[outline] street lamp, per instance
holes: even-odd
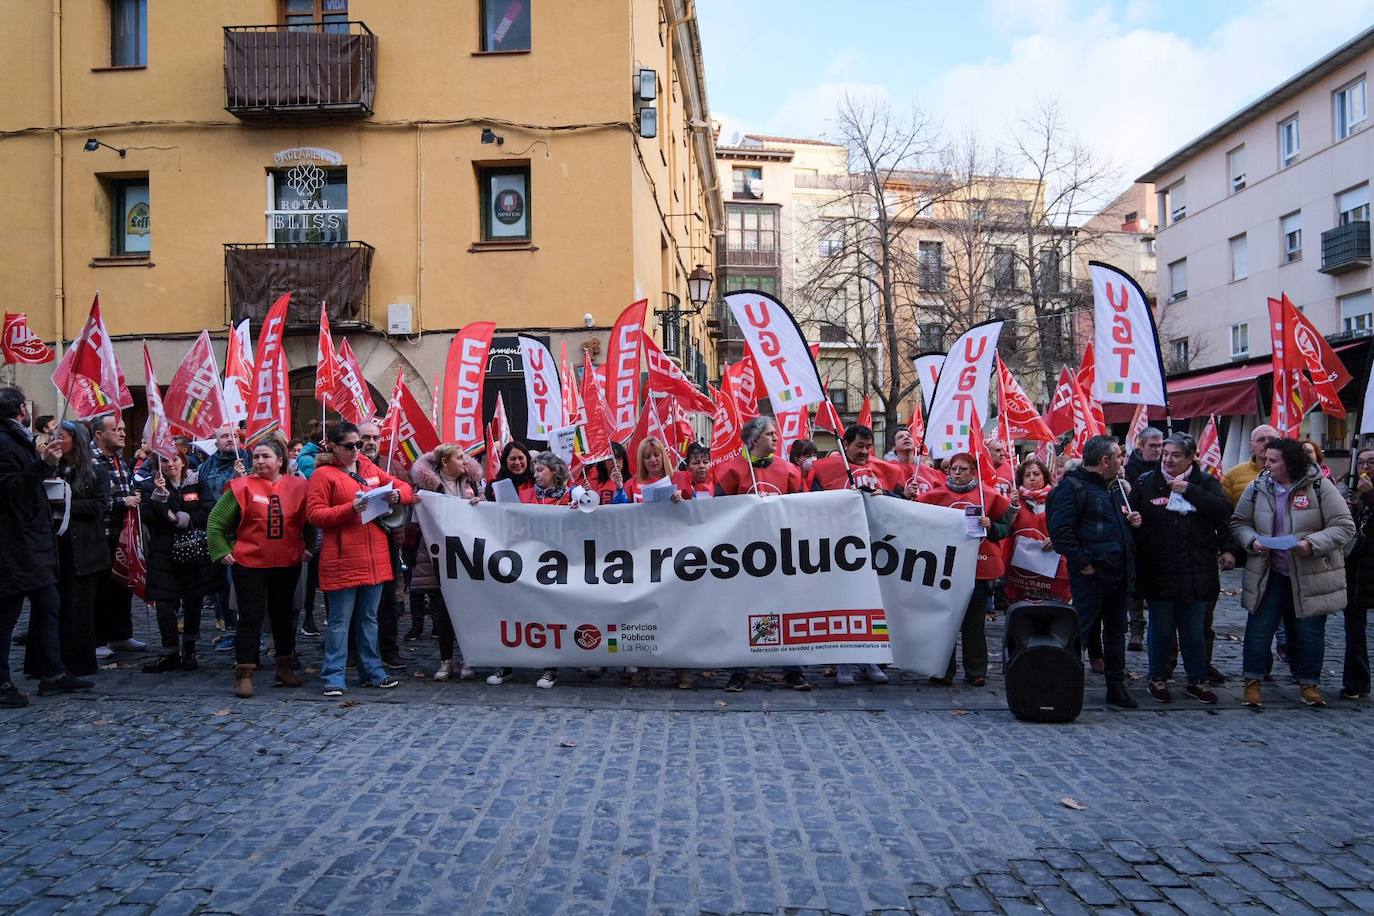
[[[125,158],[127,150],[123,148],[117,148],[104,143],[93,137],[86,139],[83,149],[87,152],[94,152],[103,147],[116,152],[120,158]]]
[[[697,314],[700,314],[709,300],[710,293],[714,277],[702,264],[697,264],[687,278],[689,299]]]

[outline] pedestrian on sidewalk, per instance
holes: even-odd
[[[127,442],[127,430],[121,414],[116,412],[91,419],[90,426],[94,448],[95,466],[105,473],[109,482],[109,505],[104,517],[109,556],[114,557],[126,516],[139,511],[140,498],[131,467],[123,455]],[[94,611],[95,621],[96,654],[98,659],[109,658],[115,650],[140,651],[146,648],[146,643],[133,637],[132,610],[132,593],[127,585],[115,576],[112,567],[100,587]]]
[[[259,667],[261,634],[265,617],[270,622],[276,659],[275,687],[299,687],[302,683],[295,669],[296,620],[293,601],[308,543],[313,541],[313,532],[308,532],[306,507],[307,483],[300,478],[283,474],[286,462],[284,440],[272,435],[252,448],[252,474],[233,479],[209,514],[207,534],[211,559],[230,569],[239,603],[235,645],[234,692],[240,699],[253,696],[252,674]]]
[[[1230,525],[1234,539],[1249,552],[1243,577],[1243,605],[1249,612],[1243,646],[1244,705],[1261,709],[1261,682],[1271,663],[1270,644],[1280,623],[1286,623],[1293,638],[1287,646],[1304,703],[1312,708],[1326,705],[1319,686],[1324,650],[1326,616],[1347,606],[1343,548],[1355,535],[1355,525],[1348,506],[1336,487],[1311,463],[1299,442],[1276,438],[1265,449],[1265,471],[1247,486],[1235,509]],[[1278,539],[1270,545],[1263,544],[1260,538]]]
[[[29,419],[27,399],[19,388],[0,388],[0,568],[6,572],[0,579],[0,708],[20,708],[28,705],[28,696],[13,684],[10,666],[10,640],[26,598],[30,604],[29,629],[25,649],[25,670],[39,678],[39,694],[91,689],[93,683],[76,677],[66,670],[60,644],[58,579],[59,563],[52,508],[44,482],[57,470],[63,453],[60,438],[50,438],[39,455],[27,426]],[[57,502],[59,518],[65,517],[65,499]],[[92,636],[87,639],[92,657],[94,649]]]

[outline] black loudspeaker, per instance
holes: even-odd
[[[1007,702],[1010,710],[1018,720],[1040,722],[1070,722],[1082,711],[1084,689],[1080,617],[1071,606],[1055,601],[1023,601],[1015,604],[1008,611],[1003,650]]]

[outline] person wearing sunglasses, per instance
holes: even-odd
[[[328,611],[324,664],[321,672],[325,696],[343,696],[350,624],[355,614],[359,620],[357,644],[363,687],[394,689],[400,682],[386,673],[378,648],[378,609],[384,585],[393,579],[388,532],[375,522],[361,520],[367,504],[363,494],[389,484],[393,489],[386,498],[388,504],[410,504],[418,500],[410,484],[384,471],[361,453],[362,441],[357,425],[344,421],[333,424],[326,433],[330,451],[319,454],[307,490],[307,519],[323,532],[319,552],[319,587],[324,594]]]

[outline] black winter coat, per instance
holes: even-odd
[[[1161,470],[1143,473],[1130,495],[1131,507],[1143,516],[1140,528],[1134,529],[1137,573],[1135,596],[1147,600],[1210,601],[1217,597],[1220,587],[1217,559],[1220,551],[1230,549],[1238,559],[1244,559],[1231,541],[1229,524],[1233,509],[1218,480],[1200,469],[1196,463],[1192,466],[1183,496],[1198,511],[1181,513],[1165,509],[1172,492]]]
[[[1135,449],[1129,457],[1125,465],[1124,474],[1126,481],[1131,488],[1135,487],[1139,479],[1147,472],[1156,471],[1160,468],[1160,460],[1148,461],[1143,458],[1139,449]]]
[[[1374,492],[1358,495],[1358,499],[1352,498],[1347,492],[1347,497],[1357,529],[1357,542],[1353,553],[1346,559],[1347,587],[1348,599],[1351,605],[1367,609],[1374,608]]]
[[[140,488],[140,514],[147,531],[145,558],[147,566],[146,595],[148,602],[171,601],[186,598],[197,600],[223,586],[223,569],[209,561],[195,565],[183,565],[173,559],[173,545],[177,538],[194,529],[205,530],[211,506],[204,503],[195,473],[189,472],[180,487],[167,480],[168,495],[166,501],[157,501],[154,496],[155,486],[152,480],[145,481]],[[169,514],[185,513],[186,527],[181,527]]]
[[[0,571],[0,595],[8,595],[35,590],[56,584],[58,572],[56,545],[50,510],[42,482],[52,470],[38,456],[25,430],[12,420],[0,420]]]
[[[1135,575],[1133,532],[1123,511],[1126,505],[1121,489],[1115,480],[1107,482],[1098,474],[1081,467],[1067,473],[1051,492],[1047,507],[1047,528],[1055,550],[1065,557],[1071,577],[1090,564],[1099,580],[1131,592]]]
[[[72,569],[62,571],[63,575],[82,576],[100,573],[108,574],[112,566],[111,542],[106,535],[105,527],[110,498],[109,471],[97,464],[92,464],[92,480],[81,487],[73,481],[70,473],[50,468],[48,476],[65,478],[71,486],[72,492],[71,516],[67,532],[60,539],[64,548],[70,552]]]

